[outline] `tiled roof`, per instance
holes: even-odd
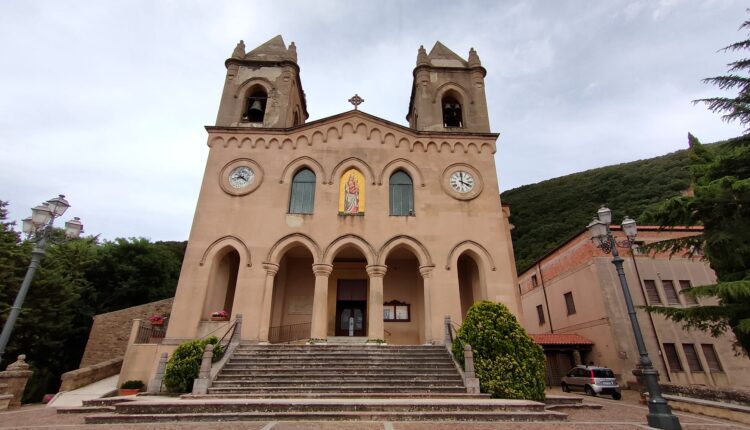
[[[593,342],[577,334],[566,333],[562,334],[532,334],[530,335],[536,344],[543,345],[593,345]]]

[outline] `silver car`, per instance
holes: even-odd
[[[569,392],[572,390],[583,390],[587,395],[595,396],[600,394],[607,395],[611,395],[614,400],[621,400],[621,390],[612,370],[604,367],[588,366],[579,365],[569,371],[561,380],[561,387],[564,392]]]

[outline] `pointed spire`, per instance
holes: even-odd
[[[231,56],[231,58],[243,59],[245,56],[245,45],[243,40],[240,40],[238,44],[236,46]]]
[[[455,66],[467,66],[467,62],[462,58],[439,41],[437,41],[428,55],[430,62],[434,65],[439,65],[444,66],[448,65]]]
[[[244,59],[253,60],[257,60],[276,61],[288,59],[288,51],[281,35],[277,35],[258,47],[247,53]]]
[[[429,62],[427,54],[425,49],[423,45],[420,45],[419,49],[418,50],[417,62],[417,66],[424,65],[429,65]]]
[[[470,67],[481,66],[481,62],[477,53],[473,47],[471,47],[469,53],[468,60],[468,64]]]
[[[295,62],[297,62],[297,52],[295,42],[291,42],[287,50],[289,58]]]

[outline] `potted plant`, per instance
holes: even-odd
[[[229,317],[228,313],[224,310],[219,310],[221,311],[216,311],[211,314],[211,321],[228,321]]]
[[[166,316],[158,315],[152,315],[152,316],[148,318],[152,326],[159,326],[164,325],[164,323],[167,318]]]
[[[120,396],[135,395],[144,387],[144,383],[139,380],[130,380],[123,383],[120,388],[118,393]]]

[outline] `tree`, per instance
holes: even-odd
[[[710,111],[717,113],[726,113],[721,117],[725,122],[738,121],[746,127],[745,134],[750,133],[750,79],[747,75],[750,70],[750,58],[744,58],[728,64],[729,68],[727,75],[703,79],[703,82],[715,85],[724,90],[732,90],[736,88],[740,91],[735,98],[725,97],[715,97],[696,100],[692,103],[705,103]],[[730,52],[750,49],[750,38],[732,44],[720,50],[720,52]],[[738,30],[746,29],[750,30],[750,20],[746,20]],[[745,77],[738,73],[745,72]]]
[[[719,302],[715,305],[682,308],[658,306],[645,307],[648,311],[661,314],[677,322],[682,322],[686,328],[706,330],[716,337],[728,330],[734,332],[738,344],[746,353],[750,351],[750,136],[745,135],[716,148],[706,148],[694,136],[689,135],[691,166],[693,177],[693,195],[673,198],[666,201],[649,216],[663,226],[690,225],[703,225],[703,234],[686,238],[659,242],[651,247],[660,250],[670,250],[674,253],[687,250],[693,254],[703,254],[717,275],[717,284],[694,287],[684,292],[693,297],[715,297]]]
[[[704,79],[705,83],[713,84],[724,90],[739,89],[736,98],[718,97],[695,100],[694,103],[705,103],[712,112],[723,113],[722,119],[727,122],[738,121],[746,127],[743,136],[730,140],[720,147],[709,149],[704,146],[692,135],[688,134],[694,195],[669,199],[652,214],[662,226],[689,225],[703,225],[705,231],[699,236],[656,244],[656,249],[670,249],[674,252],[689,249],[694,253],[701,249],[717,276],[717,284],[694,287],[684,293],[694,297],[714,297],[719,300],[716,305],[685,308],[659,307],[646,307],[650,311],[664,315],[673,321],[682,322],[685,327],[706,330],[716,337],[731,329],[737,340],[737,346],[747,354],[750,350],[750,126],[750,78],[747,74],[750,69],[750,59],[746,58],[729,63],[728,75]],[[722,48],[724,52],[750,50],[750,38]],[[739,28],[750,30],[750,20],[746,20]]]

